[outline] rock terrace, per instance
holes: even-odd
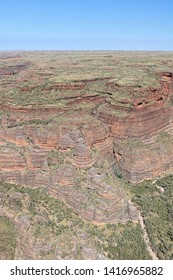
[[[97,77],[76,80],[75,72],[79,71],[80,60],[72,67],[74,77],[65,78],[65,65],[63,69],[61,80],[56,77],[60,74],[55,62],[45,57],[43,64],[36,57],[37,65],[36,69],[30,55],[26,61],[20,55],[19,59],[20,63],[12,66],[7,65],[0,68],[1,95],[0,108],[1,125],[0,136],[0,178],[2,183],[13,183],[33,188],[46,187],[50,195],[61,199],[83,218],[98,223],[126,222],[130,219],[138,219],[134,208],[128,202],[121,186],[120,178],[135,184],[144,180],[153,178],[173,171],[173,158],[172,154],[173,148],[173,73],[164,71],[153,73],[155,85],[150,84],[142,86],[133,83],[129,85],[122,81],[118,82],[118,78],[111,73],[106,77],[99,72]],[[108,64],[114,65],[113,58],[108,57]],[[13,59],[17,59],[12,57],[10,61],[14,63]]]

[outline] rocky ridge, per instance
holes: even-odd
[[[172,103],[173,85],[173,75],[169,72],[163,72],[157,75],[157,86],[139,87],[121,86],[110,77],[76,80],[65,82],[54,82],[50,85],[45,85],[40,88],[39,83],[47,77],[53,77],[53,70],[36,76],[31,63],[26,63],[13,67],[9,67],[0,69],[1,78],[7,75],[12,75],[17,83],[14,94],[16,104],[12,103],[11,95],[3,97],[0,104],[1,116],[0,145],[0,178],[2,183],[13,183],[34,188],[42,186],[47,188],[50,195],[61,199],[82,217],[97,223],[110,223],[119,221],[124,223],[136,216],[131,213],[129,204],[124,195],[119,177],[136,184],[146,179],[150,179],[169,172],[173,171],[172,149],[173,141],[172,137],[173,125],[172,119],[173,111]],[[26,81],[27,72],[34,86],[20,86],[21,81]],[[45,103],[44,99],[48,93],[54,98],[52,103]],[[28,100],[16,98],[23,98],[22,93],[29,97],[33,95],[33,100],[24,103]],[[42,97],[38,103],[34,101],[37,95]],[[124,91],[129,91],[129,96],[124,98]],[[122,98],[117,97],[122,90]],[[3,81],[4,91],[6,86]],[[12,88],[8,91],[12,93]]]

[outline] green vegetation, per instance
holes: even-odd
[[[115,109],[109,108],[105,105],[102,105],[100,106],[98,111],[100,112],[104,111],[102,112],[109,112],[107,113],[115,117],[120,118],[125,118],[129,116],[130,115],[126,112],[122,110],[122,111]]]
[[[58,246],[61,256],[65,257],[70,256],[74,259],[78,259],[83,258],[81,243],[83,239],[75,238],[82,233],[86,234],[85,243],[90,245],[92,249],[102,253],[109,258],[114,259],[149,259],[149,258],[143,238],[142,232],[138,224],[130,222],[124,225],[120,224],[115,224],[95,225],[82,219],[63,203],[59,200],[49,196],[44,188],[32,189],[9,184],[4,184],[0,186],[0,192],[6,202],[4,208],[13,210],[18,215],[30,216],[31,221],[30,232],[35,240],[41,240],[48,237],[54,240],[54,244],[58,240]],[[16,207],[11,208],[12,204],[11,202],[13,197],[19,197],[25,207],[23,209]],[[41,251],[42,258],[55,258],[55,246],[48,251]],[[77,249],[70,255],[69,251],[73,243]],[[40,222],[36,222],[35,220],[37,216],[41,217]],[[67,236],[64,240],[63,236]]]
[[[96,127],[100,122],[97,118],[98,111],[110,114],[120,120],[127,117],[134,103],[134,98],[143,96],[147,87],[160,87],[160,79],[157,74],[162,71],[173,71],[173,52],[108,52],[27,52],[19,55],[17,60],[12,58],[0,62],[1,67],[12,67],[18,64],[26,63],[26,68],[11,76],[1,74],[0,85],[0,97],[2,110],[0,110],[0,128],[4,127],[11,128],[17,126],[30,125],[37,126],[38,138],[46,137],[49,130],[55,132],[52,136],[56,136],[56,129],[71,125],[71,130],[75,123],[79,123],[79,128],[88,123],[92,124]],[[50,196],[44,188],[33,189],[9,184],[1,184],[0,189],[0,200],[6,212],[6,216],[15,217],[14,222],[21,218],[27,229],[23,229],[35,248],[42,248],[36,253],[43,258],[53,259],[57,257],[78,259],[83,258],[83,247],[87,245],[111,259],[149,259],[141,228],[138,223],[96,225],[81,218],[60,200]],[[160,259],[173,259],[173,235],[172,176],[158,180],[154,185],[149,181],[133,186],[122,180],[122,171],[118,164],[114,166],[114,172],[117,177],[116,181],[111,174],[110,165],[106,161],[100,169],[100,174],[105,174],[108,178],[107,182],[115,191],[119,188],[126,193],[126,198],[131,199],[141,211],[153,249]],[[126,152],[131,155],[128,164],[132,164],[136,158],[141,158],[141,154],[163,153],[172,149],[170,143],[173,139],[169,133],[162,131],[158,137],[158,148],[153,149],[137,140],[124,140],[116,144],[122,153],[122,159]],[[0,217],[0,258],[10,259],[15,258],[15,248],[17,241],[16,232],[13,223],[6,218]],[[76,178],[74,185],[70,187],[76,196],[80,192],[82,196],[82,203],[79,202],[78,210],[89,206],[100,207],[98,196],[95,189],[86,189],[86,171],[77,170],[80,174],[80,179]],[[73,157],[74,149],[70,149],[65,154],[57,151],[50,151],[48,159],[48,165],[52,174],[58,169],[64,168]],[[18,146],[13,143],[8,143],[8,134],[0,150],[8,145],[9,152],[17,151],[23,156],[30,148]],[[92,158],[98,158],[99,152],[92,147]],[[35,144],[28,135],[28,143]],[[117,109],[112,109],[110,105],[117,105]],[[52,242],[47,248],[43,247],[50,241]],[[51,109],[46,111],[40,109],[45,107]],[[64,186],[59,186],[59,190],[63,191]],[[77,89],[74,85],[81,85]],[[27,112],[27,108],[30,109],[26,118]],[[103,199],[103,203],[108,201]]]
[[[160,144],[166,144],[167,145],[171,143],[172,141],[173,143],[173,137],[170,133],[163,131],[159,133],[157,140],[160,142],[162,143]]]
[[[113,246],[113,240],[115,240],[114,234],[115,236],[116,234],[117,233],[110,235],[109,239],[111,240],[107,248],[108,253],[108,257],[111,259],[126,259],[130,260],[134,259],[138,260],[139,259],[150,259],[150,257],[147,252],[146,247],[142,234],[143,234],[141,229],[139,225],[137,224],[128,223],[125,228],[123,232],[117,236],[115,237],[118,241],[116,246]]]
[[[42,106],[54,106],[63,108],[69,100],[65,98],[81,97],[87,93],[92,95],[98,93],[101,95],[110,94],[107,99],[113,104],[125,98],[133,98],[133,94],[140,96],[139,88],[144,87],[155,87],[160,86],[157,74],[162,71],[173,71],[173,53],[169,52],[117,52],[113,51],[107,52],[102,52],[37,52],[25,53],[18,57],[18,63],[27,65],[24,71],[10,76],[2,76],[0,83],[1,87],[0,94],[1,100],[6,102],[12,106],[19,105],[30,107],[37,105]],[[57,84],[77,84],[81,82],[85,84],[85,88],[68,90],[58,87]],[[16,58],[11,58],[7,60],[0,60],[1,66],[7,68],[12,66],[16,66]],[[119,86],[118,89],[110,88],[107,84],[108,81]],[[82,109],[91,107],[83,103],[78,106]],[[133,86],[133,91],[130,90]]]
[[[13,259],[14,257],[15,250],[16,244],[16,231],[13,223],[8,219],[4,217],[0,217],[0,259]]]
[[[48,235],[53,239],[55,244],[58,237],[61,257],[68,258],[69,246],[76,246],[76,251],[71,256],[71,258],[78,259],[82,258],[82,248],[80,244],[80,238],[76,238],[80,232],[86,233],[86,242],[92,243],[92,247],[99,252],[104,253],[109,259],[150,259],[143,237],[143,233],[138,223],[136,224],[129,222],[125,225],[121,224],[113,224],[95,225],[82,219],[63,203],[59,200],[49,196],[44,188],[32,189],[9,184],[0,185],[0,191],[4,198],[5,203],[4,208],[9,208],[17,214],[28,214],[32,221],[30,230],[36,240]],[[173,255],[173,227],[172,223],[173,217],[173,209],[172,205],[173,193],[172,188],[173,176],[169,176],[159,180],[154,184],[150,181],[145,181],[135,186],[128,184],[124,190],[130,192],[133,197],[132,201],[135,203],[143,215],[145,224],[153,249],[160,259],[172,259]],[[1,255],[5,258],[14,258],[15,241],[14,228],[9,220],[1,218],[1,230],[6,230],[5,239],[1,233],[3,240],[1,243]],[[53,258],[55,253],[55,246],[49,251],[42,250],[41,254],[43,258]],[[26,196],[29,197],[28,209],[23,210],[23,205],[26,205]],[[39,215],[42,216],[41,222],[35,222],[35,217]],[[8,244],[8,236],[14,237]],[[5,247],[9,250],[4,251]],[[68,238],[70,241],[68,247]],[[67,243],[64,248],[64,242]],[[65,234],[66,238],[62,238]]]
[[[156,253],[160,259],[172,259],[173,257],[173,205],[172,200],[173,202],[173,176],[169,176],[158,180],[154,185],[150,181],[146,181],[133,187],[133,192],[135,195],[133,198],[133,200],[143,215],[146,227],[153,249]],[[164,189],[159,189],[158,186],[162,188]]]

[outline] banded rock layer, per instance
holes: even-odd
[[[173,108],[172,104],[173,84],[173,75],[169,73],[162,73],[160,80],[160,87],[140,89],[141,97],[120,100],[118,104],[112,104],[107,95],[103,95],[101,99],[88,97],[82,98],[77,95],[76,102],[73,95],[73,102],[69,102],[69,96],[67,106],[41,108],[36,106],[28,107],[4,105],[4,103],[0,104],[2,112],[0,138],[0,174],[1,182],[18,184],[36,188],[42,186],[46,187],[50,195],[59,198],[85,219],[100,223],[107,222],[125,222],[136,217],[133,208],[126,200],[118,177],[122,177],[128,181],[135,183],[158,176],[173,170],[173,162],[172,158],[173,144],[172,136],[173,126]],[[85,87],[75,87],[75,91],[84,90],[87,84],[84,80]],[[70,87],[63,86],[57,89],[68,91]],[[103,81],[105,87],[110,82]],[[116,89],[111,82],[111,87]]]

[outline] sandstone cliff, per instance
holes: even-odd
[[[169,72],[155,73],[156,86],[125,85],[118,84],[111,76],[57,82],[52,68],[45,73],[45,68],[41,65],[37,74],[32,63],[25,63],[11,70],[4,68],[0,68],[0,74],[3,78],[12,75],[13,79],[10,86],[1,80],[5,94],[1,93],[2,97],[0,104],[1,115],[0,146],[0,178],[2,183],[13,183],[33,188],[46,187],[50,195],[59,198],[84,218],[99,223],[107,223],[119,221],[124,223],[133,218],[129,205],[122,189],[119,177],[133,183],[153,178],[172,171],[173,167],[172,151],[173,145],[173,108],[172,104],[173,86],[173,75]],[[32,85],[21,85],[29,77]],[[52,79],[48,83],[42,84],[48,77]]]

